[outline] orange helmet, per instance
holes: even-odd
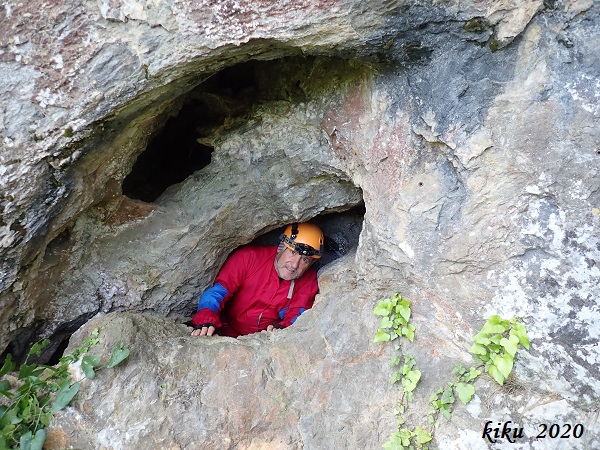
[[[294,223],[287,226],[284,232],[281,236],[281,240],[284,245],[291,250],[296,251],[297,253],[317,259],[322,256],[324,239],[323,233],[319,227],[311,223]]]

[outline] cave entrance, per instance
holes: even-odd
[[[169,186],[182,182],[196,171],[208,165],[211,161],[212,147],[203,143],[203,139],[210,135],[227,121],[242,115],[249,111],[256,100],[258,77],[265,70],[261,67],[266,63],[251,61],[227,68],[217,73],[186,95],[181,107],[175,116],[169,118],[162,129],[152,138],[144,152],[139,155],[130,172],[125,178],[122,185],[122,193],[131,198],[153,203]]]
[[[193,106],[188,105],[183,107],[178,116],[169,118],[162,131],[152,139],[147,148],[137,159],[130,174],[123,181],[122,190],[123,194],[133,199],[137,199],[146,202],[153,202],[170,186],[182,182],[190,175],[209,164],[211,160],[212,148],[198,143],[194,125],[196,119]]]
[[[174,115],[166,120],[162,127],[150,140],[146,149],[139,155],[130,172],[123,180],[121,192],[128,197],[146,202],[154,202],[172,185],[180,183],[195,172],[210,164],[213,151],[212,143],[222,134],[245,123],[245,117],[259,103],[284,101],[293,104],[303,103],[336,85],[356,77],[360,70],[346,61],[312,57],[290,57],[269,61],[251,61],[225,69],[215,74],[186,94],[177,103],[181,105]],[[314,266],[318,270],[335,260],[351,252],[357,247],[365,212],[364,205],[355,206],[358,200],[354,197],[351,204],[335,206],[335,210],[313,217],[310,221],[320,226],[325,234],[325,253]],[[55,362],[62,354],[72,333],[91,317],[83,316],[57,328],[47,336],[51,343],[46,352],[39,358],[40,362]],[[37,323],[13,341],[7,350],[22,359],[30,347],[46,329],[47,323]],[[279,228],[257,237],[252,243],[267,245],[277,245],[283,228]],[[59,253],[63,239],[70,240],[67,233],[55,242],[56,248],[49,246],[49,253]],[[269,230],[277,218],[272,218]]]
[[[318,91],[334,81],[338,84],[341,80],[354,78],[359,70],[346,61],[308,56],[304,57],[287,57],[266,61],[252,60],[226,68],[216,73],[184,95],[180,109],[168,119],[162,128],[150,141],[146,149],[138,157],[131,170],[122,183],[122,193],[131,198],[153,203],[169,186],[181,182],[210,163],[213,150],[211,137],[244,123],[243,116],[250,112],[253,107],[263,102],[284,100],[293,103],[303,102],[308,98],[306,82],[310,79],[308,91]]]
[[[318,270],[339,258],[349,253],[357,248],[360,234],[362,229],[365,212],[365,207],[363,203],[345,211],[320,215],[308,220],[320,227],[324,235],[324,252],[322,257],[316,261],[313,267]],[[249,244],[264,245],[277,245],[279,242],[279,238],[285,229],[284,226],[257,237]]]

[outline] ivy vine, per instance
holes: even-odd
[[[28,364],[30,357],[40,355],[42,350],[51,342],[47,339],[34,344],[30,350],[24,363],[15,371],[16,364],[8,353],[0,372],[0,450],[16,449],[27,450],[42,450],[46,437],[46,428],[50,423],[52,415],[69,405],[81,387],[80,381],[74,382],[68,369],[70,364],[77,362],[81,357],[81,367],[87,379],[94,379],[97,370],[114,367],[129,357],[129,350],[123,347],[119,340],[108,361],[103,363],[99,356],[85,354],[94,346],[100,342],[98,330],[94,330],[81,347],[70,354],[61,358],[55,366],[34,363]]]
[[[402,353],[401,344],[396,341],[394,348],[398,353],[392,358],[391,365],[392,369],[391,384],[400,383],[402,394],[393,411],[396,417],[397,429],[382,447],[387,450],[428,450],[436,429],[440,425],[438,420],[440,415],[449,420],[457,397],[465,405],[471,401],[476,391],[474,383],[484,370],[501,386],[512,371],[515,356],[520,345],[528,350],[530,344],[525,327],[519,318],[507,320],[492,314],[479,332],[474,337],[474,344],[469,350],[482,364],[476,367],[466,368],[457,363],[452,371],[454,378],[432,393],[428,400],[430,405],[426,418],[427,425],[411,427],[407,425],[404,415],[413,397],[413,393],[422,377],[422,372],[415,368],[416,362],[412,355]],[[410,322],[411,315],[410,302],[396,292],[392,297],[381,300],[374,309],[373,314],[383,316],[373,341],[378,342],[394,341],[402,336],[413,342],[415,335],[415,327]]]

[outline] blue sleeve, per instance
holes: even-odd
[[[291,317],[291,324],[293,324],[299,316],[307,310],[306,308],[300,308],[297,314]],[[289,307],[286,307],[279,311],[279,316],[280,320],[284,320],[285,316],[289,309]]]
[[[210,288],[205,291],[204,292],[199,299],[198,310],[206,308],[214,312],[214,313],[218,313],[222,302],[224,298],[228,293],[227,289],[222,285],[220,283],[216,283]]]

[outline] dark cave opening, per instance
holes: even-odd
[[[211,160],[212,148],[197,142],[194,127],[195,116],[193,110],[188,108],[183,108],[177,117],[172,117],[168,120],[163,129],[149,144],[147,148],[137,159],[129,175],[124,179],[122,187],[123,194],[131,198],[153,203],[169,186],[182,182],[190,175],[209,164]]]
[[[218,132],[220,128],[227,129],[240,125],[244,121],[238,119],[248,113],[253,106],[263,101],[281,100],[292,101],[302,101],[307,97],[302,87],[302,79],[308,77],[316,60],[314,57],[299,58],[290,57],[267,61],[253,60],[223,69],[186,94],[181,107],[176,115],[168,119],[161,130],[150,141],[145,151],[139,155],[130,172],[122,182],[122,193],[131,198],[153,203],[169,186],[182,182],[196,171],[201,169],[210,163],[213,149],[206,138]]]
[[[24,363],[31,364],[44,364],[52,366],[59,363],[61,358],[68,346],[71,335],[96,314],[96,312],[92,312],[83,315],[76,319],[62,324],[50,335],[45,338],[49,342],[43,348],[39,355],[28,355],[29,352],[33,345],[42,341],[44,322],[37,322],[26,328],[22,329],[18,336],[9,343],[0,357],[0,365],[4,363],[8,354],[10,354],[14,362],[19,366]]]
[[[177,115],[169,118],[162,129],[150,142],[144,152],[140,154],[130,172],[125,178],[122,185],[122,193],[131,198],[149,202],[155,201],[169,186],[182,182],[196,171],[210,164],[213,148],[202,140],[210,135],[217,129],[233,118],[241,116],[249,110],[256,99],[257,85],[258,62],[251,61],[221,71],[187,94]]]
[[[364,203],[342,212],[337,212],[319,215],[309,220],[309,222],[316,224],[322,229],[324,236],[324,255],[315,263],[314,267],[318,270],[330,263],[356,249],[363,224],[365,209]],[[255,238],[250,244],[265,245],[277,245],[279,242],[279,238],[286,226],[283,226]]]

